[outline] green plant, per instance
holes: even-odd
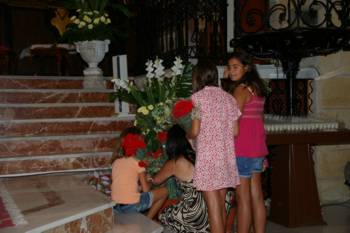
[[[97,40],[114,39],[115,36],[119,36],[121,35],[117,28],[113,27],[110,15],[107,11],[107,8],[113,11],[118,12],[126,16],[129,16],[129,12],[126,6],[121,4],[114,3],[110,3],[109,0],[67,0],[65,3],[65,7],[69,9],[75,13],[70,17],[71,23],[67,26],[67,30],[63,35],[61,39],[63,41],[72,42],[90,40]]]

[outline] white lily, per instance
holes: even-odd
[[[157,58],[154,63],[155,73],[155,77],[159,79],[160,78],[165,74],[164,67],[162,64],[163,60],[161,59],[159,59]]]
[[[149,78],[154,78],[155,76],[154,72],[153,74],[154,69],[153,65],[154,67],[154,65],[152,60],[148,60],[145,64],[146,66],[146,70],[147,72],[146,77]]]
[[[130,87],[129,89],[128,82],[126,82],[126,81],[119,78],[114,78],[110,81],[114,83],[115,90],[116,89],[124,89],[128,91],[129,91]]]
[[[174,76],[181,75],[183,73],[184,65],[181,63],[183,62],[181,58],[179,57],[175,57],[174,65],[171,69],[173,73]]]

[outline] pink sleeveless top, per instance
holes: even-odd
[[[262,120],[263,114],[265,98],[253,95],[250,100],[250,101],[245,104],[241,117],[239,121],[239,134],[235,138],[235,151],[237,157],[249,157],[253,158],[258,157],[263,157],[268,154],[266,143],[266,138],[263,119]]]

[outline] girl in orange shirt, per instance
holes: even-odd
[[[151,219],[155,216],[167,197],[167,189],[163,187],[151,190],[151,185],[147,179],[144,163],[135,157],[137,149],[144,149],[146,146],[142,136],[136,128],[126,128],[121,135],[121,146],[125,155],[116,159],[112,165],[112,174],[111,197],[116,204],[113,208],[116,213],[127,213],[144,212],[148,210],[147,215]]]

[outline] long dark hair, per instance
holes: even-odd
[[[252,60],[252,57],[247,53],[243,51],[239,51],[232,53],[229,57],[228,61],[232,59],[236,59],[242,63],[243,65],[248,67],[247,71],[240,80],[236,81],[235,85],[233,86],[237,87],[241,84],[243,84],[249,87],[254,91],[256,95],[262,97],[266,97],[267,93],[267,90],[265,85],[263,81],[258,73],[255,65]]]
[[[202,89],[206,86],[218,86],[218,72],[216,66],[212,62],[206,61],[201,61],[195,66],[193,70],[192,77],[193,90],[194,92],[198,91]]]
[[[180,126],[176,124],[169,129],[168,132],[166,144],[166,152],[169,158],[170,159],[174,159],[176,160],[182,156],[194,165],[195,163],[195,153],[191,145],[186,137],[186,133]]]

